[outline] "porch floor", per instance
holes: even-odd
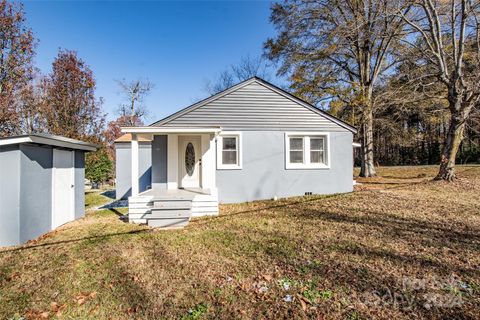
[[[141,196],[151,196],[153,197],[152,201],[159,200],[175,199],[182,200],[193,200],[196,195],[210,195],[209,189],[196,188],[174,189],[163,189],[153,188],[155,189],[150,189],[143,192],[138,195]]]

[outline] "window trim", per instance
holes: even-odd
[[[285,132],[285,169],[330,169],[331,164],[330,153],[331,155],[330,142],[330,132]],[[324,159],[326,160],[326,164],[322,163],[310,163],[310,154],[310,137],[323,137],[325,142],[324,149]],[[303,163],[290,163],[290,137],[303,137]]]
[[[241,170],[243,161],[242,140],[242,136],[241,132],[231,131],[227,131],[221,133],[217,135],[216,143],[217,159],[217,170]],[[237,164],[223,164],[223,138],[232,137],[236,138],[237,144]]]

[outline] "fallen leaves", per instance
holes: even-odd
[[[84,304],[86,301],[94,299],[97,295],[97,292],[95,291],[93,292],[82,292],[74,297],[73,301],[78,305],[80,306]]]
[[[303,311],[307,311],[307,304],[304,300],[302,296],[298,295],[296,296],[300,299],[298,299],[301,305]]]
[[[56,315],[54,316],[60,317],[64,312],[67,308],[67,304],[63,304],[61,305],[56,302],[51,302],[50,306],[51,310],[52,313]]]
[[[30,310],[26,312],[23,317],[24,318],[28,320],[34,320],[49,319],[50,317],[50,313],[45,311],[31,310]]]
[[[8,282],[12,281],[16,279],[20,278],[20,273],[18,272],[13,272],[11,275],[6,277],[5,280]]]
[[[126,313],[130,316],[131,316],[136,313],[137,313],[138,309],[138,307],[136,306],[132,306],[134,307],[129,307],[126,311]]]

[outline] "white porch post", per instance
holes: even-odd
[[[139,150],[138,139],[137,134],[133,133],[132,133],[131,146],[131,196],[133,197],[138,196],[139,192]]]
[[[216,171],[215,152],[216,148],[215,141],[215,134],[203,134],[201,139],[202,149],[202,164],[201,168],[202,174],[202,188],[210,190],[211,194],[216,194],[216,176],[215,178]]]
[[[178,134],[168,134],[167,147],[167,189],[177,189],[178,187]]]

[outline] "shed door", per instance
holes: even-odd
[[[74,151],[69,151],[53,149],[52,188],[52,229],[64,224],[70,221],[74,220],[75,215],[74,212],[74,206],[75,202],[74,197]]]

